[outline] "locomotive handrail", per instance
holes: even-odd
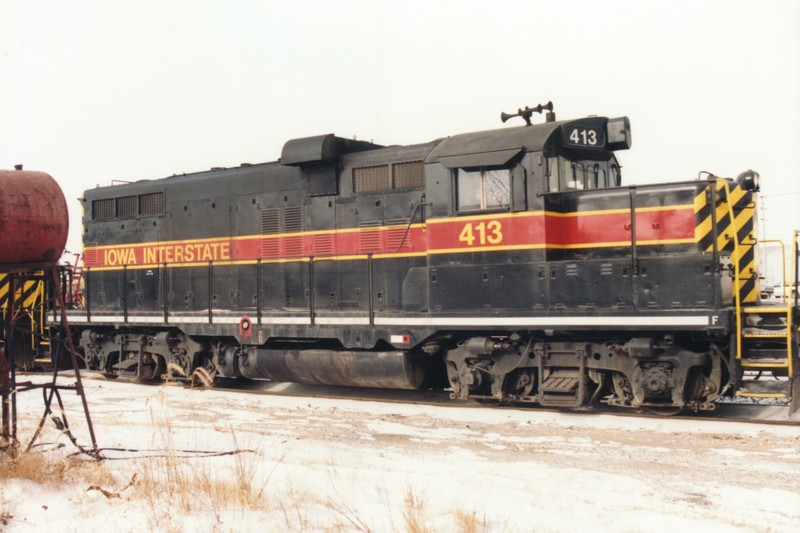
[[[631,238],[631,271],[634,281],[639,272],[637,240],[636,211],[636,187],[629,188],[630,212],[631,222],[630,226]],[[638,289],[638,281],[633,282],[637,284],[637,291]]]
[[[742,359],[741,349],[742,345],[742,322],[741,297],[739,283],[740,279],[739,260],[739,251],[738,229],[736,226],[733,206],[730,200],[731,195],[729,185],[726,179],[714,176],[712,180],[716,183],[721,183],[725,191],[725,198],[720,200],[726,202],[733,236],[728,238],[733,241],[734,245],[732,256],[733,258],[734,279],[733,284],[734,289],[733,293],[735,305],[736,331],[736,359]],[[712,205],[712,212],[716,212],[716,205]]]
[[[789,379],[794,381],[795,386],[792,387],[792,405],[789,412],[795,412],[800,406],[800,400],[797,395],[800,391],[800,377],[794,376],[793,359],[800,354],[793,353],[792,346],[792,340],[793,328],[792,319],[794,312],[791,304],[787,306],[787,345],[788,375]],[[792,258],[792,265],[793,277],[792,284],[794,295],[794,307],[798,308],[798,301],[800,290],[798,290],[798,270],[800,266],[798,259],[800,255],[800,249],[798,249],[798,238],[800,235],[800,231],[796,230],[793,233],[793,240],[792,245],[793,249]]]
[[[162,290],[163,310],[164,322],[165,324],[169,322],[169,289],[167,285],[168,280],[167,271],[168,265],[165,261],[159,268],[163,268],[163,273],[160,273],[159,277],[161,282]]]
[[[309,270],[308,274],[309,276],[309,296],[308,300],[309,304],[309,322],[312,327],[316,325],[315,298],[315,292],[314,288],[315,284],[315,271],[314,267],[315,263],[315,258],[312,254],[309,258],[308,266]]]
[[[426,205],[425,198],[425,194],[423,194],[420,203],[415,205],[408,223],[406,226],[406,228],[401,240],[395,252],[396,253],[401,251],[404,244],[411,228],[413,224],[414,219],[418,210]],[[425,218],[423,215],[422,222],[424,222]]]
[[[128,323],[128,264],[123,265],[122,274],[122,287],[123,285],[122,294],[123,318],[124,323]]]
[[[765,239],[760,241],[761,244],[779,244],[781,248],[781,256],[782,278],[782,287],[786,288],[786,253],[785,246],[784,242],[779,239]],[[787,299],[784,288],[782,296],[783,303],[787,303]]]
[[[793,276],[792,285],[794,289],[794,307],[800,307],[800,290],[798,290],[798,281],[800,281],[800,248],[798,245],[798,239],[800,236],[800,231],[796,230],[793,233],[793,249],[792,260],[793,264],[792,266]]]
[[[255,298],[256,296],[256,320],[258,325],[261,325],[262,321],[262,308],[261,298],[262,276],[261,272],[262,268],[262,258],[258,258],[256,262],[256,286],[257,288]]]
[[[91,321],[92,310],[91,305],[91,288],[90,281],[92,270],[91,272],[91,267],[86,266],[84,276],[84,286],[85,296],[84,307],[85,309],[87,322],[90,323]]]

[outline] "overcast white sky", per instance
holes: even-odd
[[[694,179],[701,169],[732,178],[750,167],[761,173],[766,206],[766,236],[785,238],[800,224],[800,4],[797,0],[633,1],[350,1],[180,1],[0,0],[0,169],[18,164],[53,175],[65,191],[72,214],[69,250],[80,251],[80,205],[75,199],[87,188],[117,180],[153,179],[181,172],[275,160],[287,138],[330,133],[388,144],[417,143],[456,133],[501,127],[499,113],[552,100],[559,119],[595,114],[631,117],[634,148],[620,154],[626,184]]]

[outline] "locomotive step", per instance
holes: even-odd
[[[787,314],[788,310],[786,305],[777,305],[773,306],[746,307],[742,309],[742,312],[746,314]]]
[[[785,339],[787,336],[787,331],[785,327],[781,330],[771,330],[760,328],[744,328],[742,336],[744,338],[781,338]]]
[[[745,346],[742,351],[743,355],[742,360],[753,360],[774,359],[786,362],[788,355],[788,351],[785,344],[782,346],[773,344],[772,346]]]
[[[115,369],[123,370],[127,370],[134,367],[138,364],[138,359],[134,357],[135,358],[130,358],[114,365]]]
[[[788,368],[788,361],[784,358],[769,358],[766,357],[762,358],[753,358],[743,359],[740,365],[744,368]]]
[[[778,380],[762,380],[745,380],[742,386],[736,394],[737,397],[759,398],[789,398],[791,381],[786,379]]]
[[[786,359],[788,352],[786,346],[774,343],[771,345],[763,345],[745,346],[742,351],[743,353],[743,359],[768,357]]]
[[[554,370],[547,379],[543,381],[540,387],[540,395],[539,400],[542,405],[554,407],[576,407],[581,404],[583,393],[582,378],[577,370],[568,369]]]
[[[554,372],[549,378],[542,383],[542,392],[546,393],[551,392],[567,394],[574,394],[578,387],[579,383],[579,377],[560,372]]]

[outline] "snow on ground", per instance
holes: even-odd
[[[190,390],[176,385],[149,386],[94,379],[83,379],[100,448],[126,448],[137,451],[103,451],[109,459],[97,467],[97,478],[74,476],[75,460],[64,459],[76,449],[49,421],[36,449],[51,461],[69,464],[62,478],[40,483],[18,479],[5,480],[0,489],[0,530],[5,531],[257,531],[706,531],[800,531],[800,432],[797,427],[736,424],[705,420],[644,419],[584,413],[421,405],[323,398]],[[20,442],[26,445],[41,415],[44,403],[39,391],[18,394]],[[78,395],[64,392],[68,421],[82,444],[90,443]],[[237,452],[233,455],[205,456],[199,452]]]

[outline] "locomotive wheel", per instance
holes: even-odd
[[[166,365],[163,357],[159,355],[155,354],[146,353],[143,358],[139,371],[138,380],[147,382],[159,379],[166,371]]]
[[[675,416],[682,413],[685,409],[684,407],[680,407],[670,406],[671,407],[657,408],[650,407],[643,411],[647,414],[666,417],[669,416]]]
[[[195,368],[191,375],[190,386],[192,388],[200,387],[207,388],[212,387],[217,380],[217,369],[212,359],[208,358],[204,364]]]
[[[507,406],[513,403],[513,400],[509,399],[500,400],[484,398],[473,398],[474,401],[481,405],[491,407],[502,407]]]

